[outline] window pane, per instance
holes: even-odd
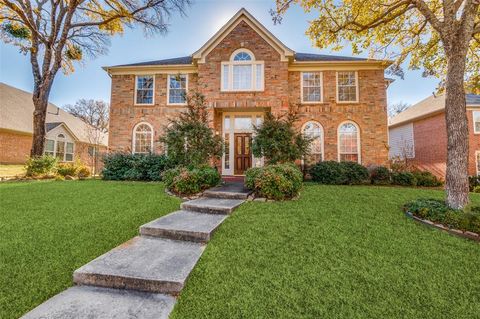
[[[228,90],[229,89],[228,85],[229,81],[229,65],[224,65],[223,68],[223,88],[224,90]]]
[[[234,125],[235,129],[243,129],[248,130],[252,129],[252,118],[250,117],[235,117],[234,121]]]
[[[338,97],[339,101],[357,101],[356,91],[356,87],[357,85],[356,81],[355,72],[338,72],[338,81],[337,85],[338,89]]]
[[[73,153],[73,143],[68,143],[67,141],[66,146],[66,153]]]
[[[308,122],[304,127],[304,135],[308,137],[313,139],[310,148],[310,154],[305,159],[305,164],[308,166],[320,162],[322,159],[322,144],[323,140],[322,133],[322,128],[318,123],[314,122]]]
[[[321,72],[307,72],[303,74],[302,78],[303,96],[303,102],[321,102]]]
[[[474,130],[476,133],[480,132],[480,111],[474,111],[472,112],[473,116],[474,126]]]
[[[47,153],[48,152],[53,154],[54,150],[54,146],[55,142],[54,140],[47,139],[45,145],[45,153]]]
[[[137,90],[136,103],[139,104],[151,104],[153,103],[153,99],[154,81],[153,76],[138,76],[137,79]]]
[[[172,104],[182,104],[186,103],[186,75],[170,75],[169,78],[169,103]]]
[[[73,154],[66,154],[65,157],[65,161],[73,161]]]
[[[252,59],[250,55],[248,53],[244,52],[238,52],[240,53],[236,54],[233,60],[236,61],[251,61]]]
[[[151,149],[153,134],[151,127],[145,124],[140,124],[137,128],[135,132],[135,138],[134,153],[148,153],[152,151]]]
[[[65,142],[61,141],[57,141],[57,145],[56,156],[60,161],[62,161],[64,160],[65,148]]]
[[[261,64],[257,64],[256,67],[256,88],[257,90],[261,90],[263,87],[263,65]]]
[[[229,169],[230,167],[230,137],[229,133],[226,133],[225,136],[224,144],[225,146],[224,159],[224,163],[225,169]]]
[[[247,90],[252,89],[252,65],[248,64],[250,65],[234,65],[233,68],[233,89],[236,90]]]
[[[230,128],[230,116],[225,116],[224,123],[224,130],[229,130]]]
[[[340,160],[343,161],[358,161],[358,130],[356,126],[352,123],[345,123],[340,127],[339,132],[339,140],[340,146],[339,144]]]

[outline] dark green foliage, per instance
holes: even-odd
[[[171,167],[169,159],[165,155],[147,154],[114,153],[113,153],[107,155],[103,158],[104,166],[102,173],[103,179],[108,180],[127,180],[150,181],[160,181],[164,170]]]
[[[312,180],[321,184],[327,184],[338,185],[345,184],[346,182],[344,167],[340,162],[332,161],[326,161],[315,164],[310,170],[310,173]]]
[[[303,175],[299,168],[292,164],[287,163],[283,164],[268,165],[260,168],[252,168],[246,171],[246,186],[254,191],[257,196],[263,197],[276,200],[283,200],[290,199],[298,195],[303,183]]]
[[[267,163],[271,164],[291,162],[300,159],[309,154],[310,145],[312,140],[296,130],[294,124],[298,118],[294,113],[290,113],[276,117],[271,113],[267,111],[263,123],[259,126],[254,126],[255,136],[252,145],[252,152],[257,157],[265,157]]]
[[[363,166],[354,162],[346,162],[326,161],[315,164],[309,171],[313,181],[323,184],[343,185],[345,184],[349,185],[364,184],[369,178],[368,170]]]
[[[417,181],[414,175],[410,172],[396,172],[392,174],[392,184],[396,185],[405,186],[416,186],[417,182]]]
[[[480,176],[469,176],[469,188],[470,192],[474,191],[475,187],[480,186]]]
[[[8,23],[3,25],[3,27],[4,31],[14,38],[21,39],[25,40],[30,38],[31,34],[29,29],[25,26],[15,25],[11,23]]]
[[[372,169],[370,173],[370,177],[372,184],[381,185],[387,185],[391,183],[391,173],[389,169],[387,167],[383,166],[377,166]]]
[[[419,171],[417,170],[412,172],[412,173],[415,178],[417,182],[416,184],[417,186],[430,187],[438,187],[443,185],[443,182],[430,172],[426,171]]]
[[[432,221],[433,222],[443,224],[451,228],[459,229],[465,231],[470,231],[480,233],[480,207],[474,207],[469,210],[471,211],[457,210],[449,208],[444,201],[433,199],[416,199],[404,205],[405,210],[420,218]]]
[[[25,165],[26,175],[33,177],[40,177],[46,175],[52,175],[55,173],[57,164],[57,158],[49,155],[44,155],[39,157],[32,157],[28,159]]]
[[[168,151],[168,157],[176,164],[182,166],[194,167],[207,164],[213,158],[219,159],[223,153],[223,143],[221,137],[214,134],[213,130],[208,126],[208,115],[204,96],[199,93],[195,93],[187,97],[187,111],[182,113],[178,116],[176,116],[165,130],[165,134],[159,140],[164,143]]]
[[[178,167],[171,169],[165,171],[163,175],[164,181],[166,188],[175,193],[181,195],[193,195],[199,193],[204,190],[218,185],[222,179],[216,168],[205,166],[194,168]]]

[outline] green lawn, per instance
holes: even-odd
[[[307,185],[301,195],[300,201],[268,203],[251,202],[243,205],[221,227],[207,247],[199,263],[192,273],[171,318],[476,318],[480,318],[480,245],[415,223],[405,217],[400,208],[407,200],[419,197],[441,197],[443,192],[414,189],[381,187],[321,186]],[[472,195],[473,202],[480,203],[479,195]]]
[[[85,181],[70,181],[58,182],[21,182],[0,184],[0,319],[16,318],[61,291],[72,285],[72,274],[75,269],[114,247],[136,235],[141,224],[178,209],[180,200],[166,196],[162,183],[152,183]]]
[[[407,200],[419,197],[442,197],[442,191],[387,187],[319,186],[307,184],[298,201],[269,203],[250,202],[243,205],[220,227],[191,275],[171,318],[478,318],[480,311],[480,245],[415,223],[405,217],[400,207]],[[0,318],[15,318],[71,285],[71,275],[76,268],[135,235],[139,225],[178,208],[179,200],[165,196],[162,184],[94,181],[71,181],[65,182],[0,183]],[[480,196],[472,193],[472,200],[480,205]]]

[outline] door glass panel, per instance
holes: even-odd
[[[245,138],[245,155],[249,155],[250,151],[250,139],[247,135]]]
[[[246,117],[244,116],[242,117],[235,117],[234,121],[234,125],[235,129],[245,130],[249,130],[252,129],[252,120],[250,116]]]
[[[230,167],[230,150],[229,139],[229,135],[227,132],[225,135],[225,148],[224,163],[225,169],[229,169]]]
[[[224,123],[224,130],[229,130],[230,128],[230,116],[225,116]]]
[[[237,150],[237,154],[240,155],[242,154],[242,138],[241,136],[237,136],[237,144],[236,142],[237,146],[236,144]]]

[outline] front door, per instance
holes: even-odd
[[[234,175],[243,175],[247,169],[251,167],[252,161],[251,146],[250,148],[251,138],[251,133],[235,133],[234,136]]]

